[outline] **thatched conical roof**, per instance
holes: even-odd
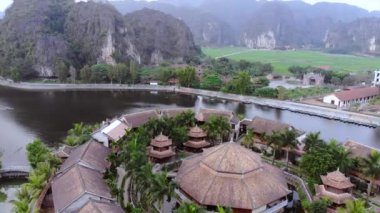
[[[330,173],[329,173],[325,176],[321,176],[322,181],[324,185],[325,185],[339,189],[346,189],[350,188],[354,186],[351,182],[349,178],[347,177],[342,173],[338,170]]]
[[[161,133],[161,134],[156,137],[155,138],[151,140],[151,146],[158,147],[168,147],[172,145],[172,140],[170,139],[166,136]]]
[[[233,208],[254,210],[279,199],[290,193],[287,186],[287,182],[281,170],[272,166],[262,162],[260,156],[253,152],[235,143],[226,143],[209,149],[205,149],[203,153],[198,155],[193,156],[185,160],[178,171],[177,181],[182,191],[200,204],[204,205],[229,207]]]
[[[194,127],[193,127],[189,130],[188,135],[189,137],[198,138],[203,138],[207,136],[207,135],[204,130],[197,126],[196,126]]]

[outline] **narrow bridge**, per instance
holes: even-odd
[[[28,166],[9,166],[11,167],[1,168],[0,171],[0,179],[5,178],[26,178],[28,177],[31,170],[32,169]]]

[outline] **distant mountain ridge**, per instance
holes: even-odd
[[[348,23],[363,19],[380,17],[380,11],[371,12],[355,6],[339,3],[318,3],[313,5],[305,3],[301,1],[267,1],[245,0],[199,0],[195,2],[188,0],[161,0],[150,2],[129,0],[109,2],[114,6],[122,13],[125,14],[145,7],[159,10],[172,15],[183,20],[191,29],[198,44],[204,46],[220,46],[237,45],[252,48],[263,48],[267,49],[284,48],[319,48],[324,49],[327,45],[326,36],[335,29]],[[349,52],[355,49],[363,53],[373,53],[369,48],[355,48],[347,47],[346,52]],[[378,31],[374,31],[371,39],[379,40],[380,38]],[[341,46],[339,45],[332,45],[327,49],[332,51],[333,46]],[[364,43],[356,44],[354,41],[352,45],[361,45]]]
[[[172,16],[153,10],[145,10],[124,16],[109,4],[90,2],[81,2],[77,3],[73,0],[17,0],[6,12],[5,16],[0,22],[0,76],[10,76],[15,79],[39,76],[48,77],[57,76],[57,67],[63,64],[78,71],[86,65],[92,65],[98,63],[114,64],[119,63],[127,63],[131,61],[146,65],[158,64],[162,61],[187,62],[200,54],[199,48],[195,45],[192,33],[186,24]],[[160,23],[152,24],[149,19],[154,16],[155,21]]]

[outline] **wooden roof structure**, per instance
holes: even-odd
[[[170,139],[166,136],[161,133],[161,134],[157,136],[153,139],[152,138],[151,143],[150,145],[154,147],[168,147],[172,145],[172,140]]]
[[[108,202],[97,201],[92,199],[91,199],[77,212],[80,213],[124,213],[124,210],[119,206],[115,204]]]
[[[151,119],[159,118],[160,117],[159,113],[155,110],[147,110],[149,111],[145,111],[128,114],[122,116],[121,120],[127,124],[129,128],[136,128],[141,126],[146,123]]]
[[[196,126],[194,127],[193,127],[189,130],[188,135],[189,137],[196,138],[203,138],[207,136],[206,132],[204,130],[197,126]]]
[[[204,150],[203,154],[194,155],[184,160],[178,172],[177,179],[180,189],[198,203],[202,205],[211,206],[220,206],[241,209],[254,210],[278,200],[289,194],[287,182],[281,170],[263,162],[259,155],[235,143],[227,143]]]
[[[328,173],[326,176],[321,175],[321,179],[324,185],[332,187],[338,189],[348,189],[354,187],[354,184],[351,183],[350,179],[338,170],[336,171]]]
[[[108,165],[107,158],[111,150],[102,144],[91,140],[90,141],[72,150],[70,155],[61,166],[59,172],[57,173],[61,173],[66,171],[75,165],[78,164],[103,172],[105,171]]]
[[[327,197],[328,198],[334,203],[340,205],[344,204],[348,201],[353,199],[353,198],[352,194],[348,193],[342,193],[340,194],[329,191],[328,191],[324,185],[315,185],[316,197],[319,198]]]
[[[56,212],[64,212],[66,208],[70,207],[73,203],[82,197],[88,195],[98,197],[105,200],[114,201],[115,199],[111,197],[110,191],[108,187],[103,178],[103,174],[98,171],[91,169],[85,167],[80,165],[76,165],[60,176],[57,176],[52,182],[52,190],[54,206]]]
[[[215,116],[225,117],[229,122],[233,124],[237,124],[239,123],[239,119],[237,117],[234,112],[227,110],[209,109],[200,109],[200,110],[196,116],[196,119],[201,122],[206,122],[210,117]]]
[[[283,131],[287,129],[291,128],[291,126],[287,124],[276,121],[263,118],[259,117],[254,117],[256,118],[253,118],[251,123],[249,124],[248,124],[247,128],[252,129],[255,133],[262,134],[270,135],[274,132]]]
[[[370,147],[366,145],[355,142],[350,140],[345,143],[344,142],[344,147],[348,150],[350,151],[350,155],[355,158],[366,158],[375,150],[379,152],[380,152],[380,150]]]

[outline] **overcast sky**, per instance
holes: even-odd
[[[305,2],[314,3],[323,1],[328,2],[337,2],[350,4],[358,6],[366,9],[370,11],[377,10],[379,10],[380,12],[380,0],[304,0]],[[0,0],[0,11],[4,11],[12,2],[12,0]]]

